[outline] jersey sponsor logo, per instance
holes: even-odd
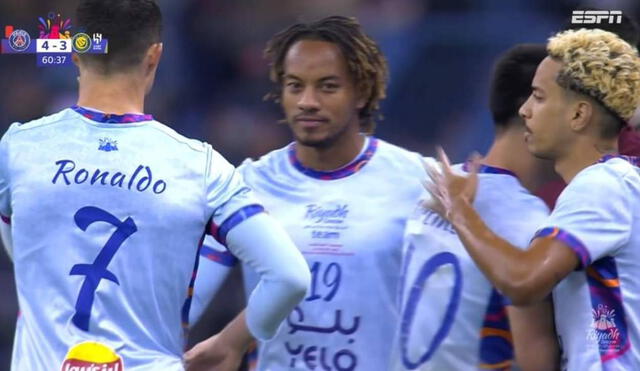
[[[52,179],[52,184],[60,184],[69,185],[74,184],[105,185],[143,192],[149,190],[156,194],[161,194],[166,190],[167,184],[164,180],[159,179],[154,182],[152,170],[147,166],[139,165],[131,176],[119,171],[115,172],[103,171],[99,168],[92,171],[82,168],[76,167],[76,163],[72,160],[60,160],[55,162],[58,168]]]
[[[342,248],[342,234],[349,228],[347,224],[347,219],[350,214],[349,205],[344,202],[334,202],[319,204],[315,203],[305,205],[303,220],[305,225],[302,227],[310,232],[310,251],[305,251],[305,253],[336,255],[352,255],[354,252],[344,252],[339,250]]]
[[[61,371],[125,371],[123,361],[119,355],[109,347],[103,344],[96,342],[87,341],[74,346],[69,350],[61,367]]]
[[[99,140],[99,150],[107,152],[114,151],[118,151],[117,143],[118,142],[109,138],[102,138],[100,139]]]
[[[599,304],[596,309],[592,309],[593,322],[587,336],[588,339],[599,343],[601,348],[606,349],[614,348],[618,349],[620,347],[621,339],[621,334],[615,322],[616,312],[615,314],[615,309],[610,309],[607,305]]]
[[[338,262],[314,262],[311,266],[312,281],[310,289],[302,304],[296,307],[286,320],[286,339],[284,343],[285,351],[290,357],[289,364],[291,368],[311,370],[321,369],[323,370],[352,371],[357,369],[359,356],[354,348],[356,340],[360,338],[361,316],[351,314],[349,308],[335,309],[333,315],[333,320],[326,321],[331,315],[313,316],[305,316],[304,308],[315,312],[310,305],[321,305],[332,302],[338,293],[342,282],[342,267]],[[309,332],[313,335],[303,335]]]
[[[316,223],[325,223],[340,224],[344,222],[349,212],[347,204],[341,204],[333,206],[324,207],[321,205],[314,204],[306,205],[307,211],[305,215],[305,219],[312,220]]]

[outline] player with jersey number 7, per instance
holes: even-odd
[[[81,370],[183,371],[184,329],[180,320],[188,315],[199,246],[206,233],[224,242],[236,257],[259,272],[260,284],[253,291],[245,313],[223,330],[220,340],[233,339],[229,346],[243,348],[253,337],[264,340],[274,336],[279,324],[304,296],[311,276],[303,258],[283,229],[265,212],[234,167],[208,144],[186,138],[143,112],[145,97],[152,86],[162,51],[160,7],[152,0],[81,0],[77,10],[77,24],[89,33],[100,33],[110,41],[108,54],[80,54],[72,56],[79,69],[79,96],[77,104],[60,112],[30,122],[13,124],[0,140],[0,206],[6,247],[13,259],[21,317],[18,317],[11,370]],[[240,360],[227,357],[213,360],[208,367],[239,364]],[[248,335],[241,338],[233,335],[240,331]]]

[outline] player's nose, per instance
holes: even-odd
[[[522,105],[519,109],[518,112],[521,117],[526,120],[531,118],[531,111],[530,106],[531,96],[529,96],[529,97]]]
[[[320,108],[320,103],[318,98],[317,93],[312,87],[306,87],[303,91],[299,96],[297,104],[300,109],[304,111],[317,110]]]

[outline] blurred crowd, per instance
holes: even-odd
[[[376,136],[427,155],[432,154],[436,143],[443,144],[455,161],[463,160],[471,151],[485,151],[493,135],[492,123],[487,108],[488,83],[495,56],[517,43],[542,42],[569,22],[572,10],[582,6],[621,10],[632,19],[640,19],[640,3],[636,0],[608,0],[590,1],[568,0],[515,0],[506,2],[497,0],[247,0],[229,1],[209,0],[159,1],[164,17],[164,54],[154,89],[147,100],[146,111],[183,134],[209,142],[234,164],[282,146],[291,140],[287,128],[277,122],[282,118],[279,107],[262,99],[269,90],[268,67],[261,54],[265,43],[274,33],[297,21],[307,21],[334,14],[354,16],[360,20],[368,34],[378,40],[389,62],[391,79],[382,108],[384,119],[378,126]],[[0,129],[3,133],[11,122],[30,120],[72,105],[77,98],[76,83],[77,70],[73,67],[37,68],[34,55],[0,55]],[[38,18],[54,11],[73,20],[77,0],[7,0],[0,2],[0,26],[9,25],[27,30],[35,39]],[[11,266],[5,253],[0,253],[0,370],[8,369],[15,321],[18,310]],[[192,330],[191,343],[217,331],[239,309],[243,296],[237,273],[219,296],[201,322]]]

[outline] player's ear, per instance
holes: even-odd
[[[356,106],[358,110],[363,109],[366,105],[369,99],[368,99],[371,94],[371,92],[372,86],[363,82],[356,86],[357,91],[357,95]]]
[[[573,106],[572,113],[571,126],[572,130],[576,131],[580,131],[587,127],[592,118],[593,114],[594,114],[593,110],[594,108],[592,102],[582,99],[575,102]]]
[[[163,43],[159,42],[160,43],[155,43],[151,45],[147,51],[145,58],[145,64],[149,70],[154,69],[158,66],[162,54],[163,48]]]

